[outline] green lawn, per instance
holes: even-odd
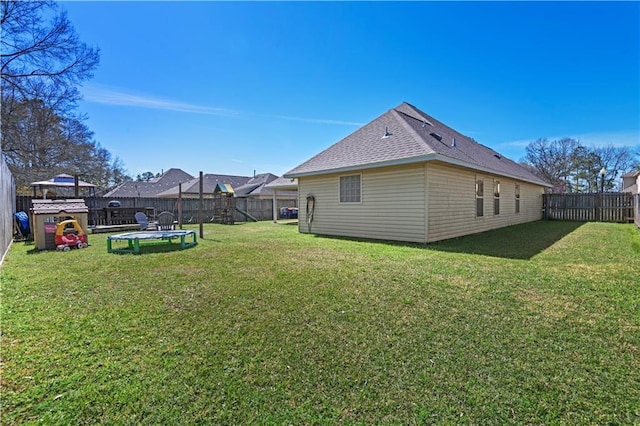
[[[551,221],[528,224],[426,246],[327,238],[299,234],[295,226],[256,223],[231,226],[205,225],[205,236],[195,248],[172,252],[161,246],[146,248],[140,256],[107,254],[105,235],[90,235],[90,248],[68,252],[35,252],[32,245],[14,243],[1,270],[1,422],[59,424],[425,424],[436,423],[503,424],[640,424],[640,231],[632,225]]]

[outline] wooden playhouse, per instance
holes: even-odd
[[[83,199],[66,199],[60,200],[34,199],[32,201],[31,216],[30,220],[36,248],[40,250],[56,249],[55,239],[55,235],[57,224],[67,219],[72,218],[77,220],[85,233],[88,231],[88,214],[89,210]]]

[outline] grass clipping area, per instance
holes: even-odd
[[[640,420],[640,231],[632,225],[559,222],[537,222],[425,246],[319,237],[297,233],[296,227],[261,223],[230,226],[205,225],[205,236],[196,247],[181,251],[150,247],[139,256],[107,254],[105,235],[90,235],[90,248],[65,252],[37,252],[24,243],[14,243],[1,270],[2,423],[81,424],[414,424],[433,423],[638,424]]]

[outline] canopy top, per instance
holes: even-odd
[[[67,174],[59,174],[48,180],[44,181],[39,181],[30,183],[31,186],[37,186],[60,187],[75,187],[75,180],[74,176]],[[78,187],[96,187],[96,185],[79,180],[78,181]]]

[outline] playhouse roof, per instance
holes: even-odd
[[[58,214],[63,212],[66,213],[88,213],[88,208],[83,199],[67,199],[63,200],[35,199],[32,202],[32,210],[34,214]]]
[[[232,195],[234,194],[234,190],[232,186],[230,184],[226,183],[220,183],[220,182],[216,184],[216,186],[213,192],[217,194],[227,194]]]

